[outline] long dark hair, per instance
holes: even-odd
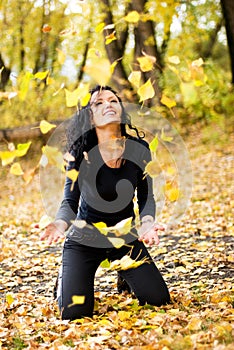
[[[67,148],[68,152],[74,155],[76,160],[76,167],[80,167],[79,166],[83,158],[83,152],[87,152],[97,145],[98,141],[95,128],[91,125],[90,110],[90,101],[85,107],[79,108],[76,114],[72,117],[67,130]],[[108,90],[115,94],[122,108],[121,121],[120,128],[121,126],[121,136],[130,137],[126,130],[126,126],[130,129],[135,131],[138,139],[142,139],[146,135],[141,135],[137,128],[132,125],[130,116],[127,113],[124,107],[121,99],[118,95],[116,91],[109,86],[102,86],[98,85],[90,90],[91,97],[96,91]]]

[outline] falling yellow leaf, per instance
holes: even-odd
[[[145,169],[144,174],[148,174],[150,177],[154,177],[158,176],[161,172],[161,169],[159,164],[157,160],[151,160],[151,161],[147,163]]]
[[[169,109],[175,106],[176,106],[176,104],[175,100],[171,99],[165,95],[163,94],[161,99],[161,103],[167,106]]]
[[[151,142],[150,141],[149,147],[152,152],[156,152],[158,145],[158,138],[157,134]]]
[[[111,69],[111,65],[108,59],[102,58],[93,58],[92,62],[90,62],[90,64],[84,67],[84,71],[98,83],[99,85],[104,86],[106,85],[111,77],[112,74]]]
[[[75,169],[72,169],[66,172],[66,176],[72,180],[74,182],[77,180],[79,173],[80,172]]]
[[[112,41],[117,40],[116,36],[115,35],[115,31],[105,37],[105,45],[107,45],[111,43]]]
[[[109,268],[110,267],[110,263],[108,259],[106,259],[102,261],[100,265],[102,268]]]
[[[85,296],[83,295],[73,295],[72,298],[72,304],[68,305],[68,307],[70,307],[74,305],[79,305],[84,304],[85,300]]]
[[[146,83],[139,87],[139,90],[138,88],[137,92],[140,97],[140,102],[144,101],[150,98],[154,97],[155,93],[155,92],[150,79],[148,79]]]
[[[40,80],[44,80],[47,76],[49,72],[49,70],[42,72],[38,72],[34,74],[34,77]]]
[[[105,23],[103,22],[99,23],[95,28],[95,32],[98,33],[102,32],[105,26]]]
[[[47,215],[43,215],[40,220],[39,223],[39,228],[43,230],[45,228],[54,220],[49,216]]]
[[[136,11],[132,11],[128,13],[127,16],[124,17],[124,20],[130,23],[138,23],[138,22],[140,19],[140,14]]]
[[[5,166],[13,162],[15,157],[16,157],[15,152],[9,151],[0,151],[0,157],[2,161],[2,166]]]
[[[47,145],[42,147],[42,152],[43,154],[40,161],[40,165],[44,167],[48,166],[46,165],[49,164],[54,165],[59,169],[64,172],[64,163],[63,154],[59,151],[57,147],[49,146]]]
[[[137,60],[139,62],[141,71],[144,72],[146,72],[152,70],[154,66],[154,64],[156,60],[154,57],[146,55],[147,56],[138,57]]]
[[[124,270],[133,269],[138,267],[147,262],[149,262],[147,257],[141,260],[133,260],[129,255],[125,255],[120,259],[115,260],[109,264],[111,265],[109,266],[110,270]]]
[[[119,222],[114,226],[109,226],[109,227],[103,222],[94,223],[93,225],[103,234],[106,235],[110,232],[114,233],[117,237],[123,235],[124,235],[130,232],[132,223],[132,217],[130,217]]]
[[[133,85],[137,88],[139,88],[141,80],[141,72],[139,71],[132,71],[128,78],[128,79],[132,85]]]
[[[43,119],[40,123],[40,129],[43,134],[49,133],[48,132],[52,129],[56,127],[56,125],[54,124],[52,124],[44,120]]]
[[[65,89],[66,102],[66,106],[69,107],[76,107],[78,103],[79,93],[79,88],[75,89],[74,91],[70,92],[69,90]]]
[[[117,249],[122,247],[125,243],[124,239],[120,238],[112,237],[108,237],[108,239],[115,248],[117,248]]]
[[[25,155],[26,155],[31,144],[31,140],[30,142],[22,144],[18,144],[16,150],[14,147],[9,151],[0,151],[0,157],[2,161],[2,165],[4,166],[9,164],[13,162],[16,156],[17,157],[21,157]]]
[[[166,191],[166,195],[169,200],[169,201],[173,202],[178,200],[181,195],[180,190],[176,187],[172,188],[174,187],[170,188]]]
[[[180,58],[177,56],[171,56],[169,57],[168,58],[168,62],[169,62],[173,64],[178,65],[180,62]]]
[[[11,168],[10,169],[10,173],[14,175],[19,176],[23,175],[24,173],[21,167],[20,163],[17,162],[17,163],[12,164]]]

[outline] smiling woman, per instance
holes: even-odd
[[[151,178],[144,175],[145,166],[151,159],[148,143],[140,137],[138,130],[131,125],[130,118],[127,114],[120,98],[110,87],[103,87],[97,86],[91,93],[90,101],[87,106],[81,109],[75,117],[70,129],[69,151],[73,158],[68,165],[67,170],[75,169],[79,171],[79,175],[75,183],[67,176],[64,191],[64,198],[59,209],[54,222],[48,225],[41,238],[47,239],[50,243],[64,237],[64,232],[68,230],[64,244],[61,277],[57,293],[59,305],[63,319],[74,319],[86,316],[92,316],[94,305],[94,280],[96,271],[101,262],[107,258],[110,262],[122,259],[125,255],[138,262],[132,267],[118,271],[121,277],[125,280],[141,305],[147,303],[159,306],[170,301],[168,289],[160,273],[150,256],[144,243],[151,245],[159,243],[158,232],[164,228],[155,223],[155,205]],[[141,225],[136,229],[135,220],[134,201],[136,193]],[[137,137],[130,136],[127,132],[126,127],[135,130]],[[74,303],[74,296],[82,296],[82,303]],[[127,222],[128,226],[122,231],[113,228],[123,226],[123,222]],[[103,234],[104,225],[106,229]]]

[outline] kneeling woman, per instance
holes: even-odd
[[[159,306],[170,302],[170,297],[166,284],[143,243],[151,244],[159,244],[158,231],[164,229],[155,223],[155,203],[153,194],[152,181],[149,176],[145,176],[144,171],[145,166],[151,159],[148,143],[141,138],[137,129],[132,126],[119,96],[109,87],[102,87],[98,86],[91,91],[90,101],[86,107],[81,109],[74,118],[68,137],[70,144],[70,153],[73,157],[69,163],[67,170],[76,169],[79,173],[78,179],[74,184],[67,176],[64,189],[64,198],[59,209],[54,222],[48,225],[40,239],[48,239],[49,243],[64,237],[64,232],[68,230],[64,244],[61,275],[61,282],[58,301],[63,319],[68,319],[72,320],[87,316],[92,317],[94,305],[94,280],[96,271],[101,262],[107,258],[110,262],[128,255],[135,260],[142,260],[146,262],[135,268],[119,271],[120,276],[125,280],[139,301],[140,305],[149,304]],[[112,227],[123,220],[131,220],[132,226],[130,231],[119,236],[119,232],[110,231],[103,235],[96,226],[101,222],[103,226]],[[134,199],[136,193],[141,225],[137,231],[134,227]],[[76,295],[84,296],[84,304],[72,305],[72,298]],[[126,130],[127,126],[136,132],[136,136],[130,136]]]

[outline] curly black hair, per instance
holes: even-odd
[[[95,127],[91,125],[90,110],[90,101],[86,106],[78,109],[76,114],[72,117],[67,129],[67,151],[71,153],[75,156],[76,162],[76,167],[78,167],[81,162],[83,158],[83,152],[88,152],[99,143],[98,142]],[[102,86],[98,85],[90,90],[91,97],[96,91],[108,90],[115,94],[119,101],[122,109],[121,120],[121,136],[130,137],[126,130],[126,125],[130,129],[135,131],[138,139],[144,138],[144,132],[141,136],[137,128],[132,125],[130,116],[127,113],[124,107],[121,99],[118,95],[116,91],[109,86]]]

